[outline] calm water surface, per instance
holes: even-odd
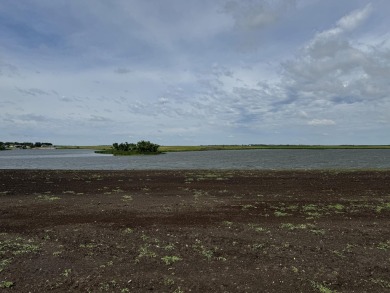
[[[14,150],[0,152],[0,169],[53,169],[76,170],[121,170],[144,169],[273,169],[278,170],[287,169],[390,169],[390,150],[259,150],[186,152],[168,153],[156,156],[117,156],[96,154],[91,150]]]

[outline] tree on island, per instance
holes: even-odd
[[[141,153],[156,153],[160,145],[149,142],[151,141],[146,141],[142,140],[143,141],[139,141],[136,146],[137,151]]]
[[[117,151],[123,151],[127,152],[136,151],[136,144],[132,143],[124,142],[126,143],[119,143],[121,144],[115,143],[113,143],[113,149]]]
[[[112,147],[114,151],[123,152],[138,153],[142,154],[151,153],[157,153],[158,151],[159,145],[157,144],[152,143],[149,141],[140,140],[142,141],[137,142],[137,144],[127,142],[118,144],[119,143],[113,143]]]

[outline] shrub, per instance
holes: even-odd
[[[113,146],[112,144],[114,150],[120,152],[131,152],[144,154],[145,153],[157,153],[158,151],[159,145],[157,144],[152,143],[149,141],[140,140],[137,144],[127,142],[118,144],[119,143],[113,143]]]

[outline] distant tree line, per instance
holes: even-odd
[[[0,142],[0,150],[2,150],[14,148],[18,148],[23,149],[32,148],[51,147],[54,145],[52,143],[44,142],[34,142],[36,143],[28,142]]]
[[[157,153],[158,151],[159,145],[157,144],[152,143],[149,141],[146,141],[142,140],[136,143],[127,143],[129,142],[121,143],[113,143],[112,147],[115,151],[126,152],[143,153],[141,154],[148,153]]]

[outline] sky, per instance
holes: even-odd
[[[57,145],[104,145],[116,142],[147,140],[163,145],[246,144],[390,144],[390,7],[389,0],[244,0],[55,0],[0,0],[0,141],[50,142]]]

